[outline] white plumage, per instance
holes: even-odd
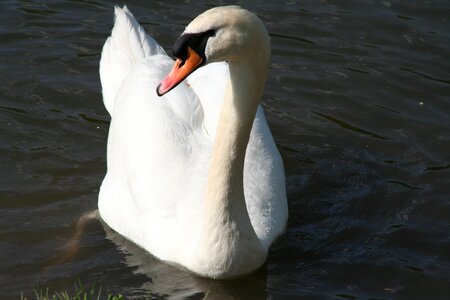
[[[222,262],[237,258],[223,256],[219,261],[204,262],[216,256],[199,249],[201,232],[208,232],[208,224],[202,221],[205,217],[205,193],[216,135],[220,135],[217,129],[230,75],[228,64],[224,62],[210,63],[198,69],[176,88],[159,98],[155,91],[158,85],[169,72],[174,62],[154,40],[146,34],[128,9],[115,7],[115,25],[103,48],[100,65],[100,72],[104,103],[112,119],[109,131],[107,159],[107,173],[100,190],[98,205],[101,217],[111,228],[145,249],[161,260],[187,269],[201,276],[227,278],[242,275],[253,270],[256,266],[245,266],[245,261],[237,264]],[[244,173],[244,196],[249,218],[260,244],[254,246],[260,248],[265,260],[270,243],[284,231],[288,217],[283,164],[267,124],[262,108],[258,105],[245,154]],[[218,232],[219,248],[234,242]],[[211,270],[222,263],[220,270]],[[244,255],[234,250],[233,255]],[[232,226],[240,226],[238,222]]]

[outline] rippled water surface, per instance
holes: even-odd
[[[239,280],[222,282],[200,279],[158,262],[142,250],[122,239],[97,220],[87,222],[83,233],[74,239],[77,223],[83,215],[96,209],[98,189],[105,173],[107,136],[110,118],[103,105],[98,70],[101,48],[112,27],[114,5],[108,1],[23,1],[2,1],[0,19],[0,299],[19,299],[21,291],[30,296],[37,283],[55,290],[71,289],[76,277],[89,286],[99,276],[104,291],[121,293],[130,298],[152,297],[160,299],[221,299],[428,299],[450,299],[450,3],[446,1],[272,1],[243,1],[238,3],[255,12],[264,20],[272,39],[272,65],[263,103],[274,137],[285,162],[290,218],[286,234],[273,245],[266,265],[256,274]],[[142,24],[166,49],[170,48],[187,23],[199,13],[224,1],[127,1],[128,6]]]

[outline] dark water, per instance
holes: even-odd
[[[98,68],[102,44],[110,32],[113,20],[112,2],[104,1],[23,1],[2,1],[0,18],[0,299],[19,299],[21,291],[30,296],[35,285],[51,286],[52,290],[71,289],[77,277],[88,286],[99,276],[104,292],[122,293],[130,298],[148,297],[184,299],[245,299],[450,299],[450,3],[446,1],[281,1],[271,4],[264,1],[241,1],[241,5],[258,13],[267,26],[272,38],[273,59],[263,105],[286,167],[290,216],[287,232],[272,248],[266,265],[256,274],[239,280],[222,282],[200,279],[158,262],[143,251],[110,232],[97,220],[89,221],[78,241],[79,250],[69,254],[66,245],[72,241],[77,222],[84,213],[96,210],[98,189],[105,172],[105,156],[109,117],[102,104]],[[155,1],[128,1],[129,7],[146,29],[166,48],[170,48],[187,23],[200,12],[225,2]],[[68,260],[58,260],[68,252]]]

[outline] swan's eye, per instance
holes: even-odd
[[[198,33],[188,33],[181,35],[174,45],[173,52],[174,56],[181,59],[181,60],[185,60],[187,56],[188,46],[192,49],[200,56],[205,60],[205,50],[207,42],[209,37],[215,36],[216,32],[215,30],[209,30],[204,32]]]

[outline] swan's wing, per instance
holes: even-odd
[[[107,174],[100,189],[99,202],[99,210],[103,220],[116,231],[138,244],[163,260],[175,260],[181,249],[179,245],[190,243],[185,239],[192,239],[189,233],[197,225],[206,173],[203,160],[207,160],[208,146],[198,129],[202,119],[202,114],[199,102],[192,89],[183,83],[161,97],[156,95],[156,87],[170,70],[173,62],[167,55],[153,55],[133,67],[119,89],[114,104],[114,110],[108,136],[108,161]]]
[[[140,26],[126,6],[122,8],[115,7],[115,23],[111,35],[106,41],[103,47],[100,63],[100,76],[103,92],[103,98],[104,104],[111,116],[113,112],[114,102],[118,90],[134,65],[141,62],[148,56],[159,54],[165,54],[163,48],[151,37],[145,33],[144,29]]]
[[[273,241],[276,238],[283,232],[286,226],[288,215],[288,210],[286,197],[285,178],[283,163],[281,156],[277,148],[265,117],[262,107],[259,105],[255,118],[246,152],[244,172],[244,192],[248,211],[253,227],[263,246],[267,249]]]

